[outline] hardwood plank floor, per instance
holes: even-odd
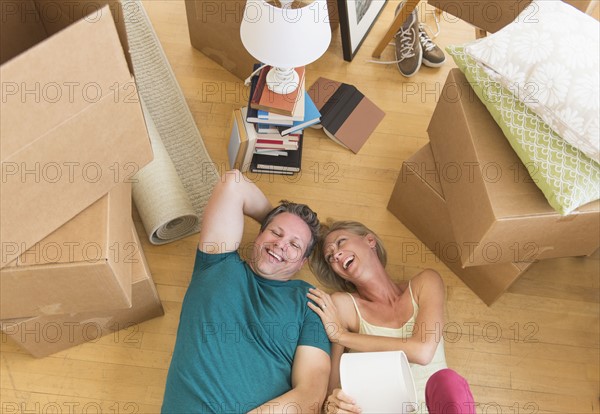
[[[451,272],[422,246],[419,254],[407,256],[402,250],[405,242],[423,246],[411,232],[385,208],[403,161],[428,142],[426,129],[449,70],[455,65],[449,60],[441,69],[422,68],[414,78],[404,79],[394,65],[369,64],[370,54],[391,23],[397,0],[388,4],[352,63],[343,61],[339,31],[335,32],[328,53],[307,69],[307,85],[322,76],[354,84],[388,114],[357,156],[335,144],[317,129],[306,133],[302,175],[294,178],[279,176],[251,176],[273,203],[285,197],[308,203],[322,216],[364,221],[381,235],[390,253],[389,268],[397,279],[407,279],[426,266],[440,271],[446,284],[448,301],[445,335],[448,364],[470,381],[480,413],[599,413],[600,355],[600,255],[583,258],[553,259],[536,264],[491,307],[486,306]],[[197,235],[163,246],[150,246],[138,216],[134,214],[140,238],[167,314],[141,324],[132,341],[116,334],[39,360],[28,355],[3,335],[0,342],[0,413],[150,413],[159,411],[182,301],[190,277]],[[183,0],[144,0],[145,5],[191,109],[213,161],[225,171],[229,116],[234,108],[246,105],[247,91],[240,80],[190,46]],[[442,14],[441,33],[436,41],[441,47],[474,39],[474,28]],[[248,242],[257,231],[257,225],[249,222],[243,237]],[[313,283],[317,283],[306,267],[299,276]],[[394,59],[392,45],[382,54],[382,60]],[[420,16],[433,26],[431,14],[425,14],[422,4]]]

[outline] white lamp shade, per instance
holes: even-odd
[[[340,365],[340,380],[343,391],[354,398],[356,404],[360,406],[364,413],[390,414],[411,413],[415,411],[419,404],[414,380],[407,357],[403,351],[387,351],[383,352],[368,352],[344,353],[341,358]]]
[[[263,0],[247,0],[240,31],[241,39],[248,52],[259,61],[274,67],[293,68],[306,65],[318,59],[328,48],[331,38],[331,32],[327,7],[327,0],[314,0],[311,4],[300,8],[294,9],[285,5],[281,8],[276,7]]]

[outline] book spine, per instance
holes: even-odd
[[[248,102],[247,110],[246,121],[255,123],[258,119],[258,111],[251,106],[253,96],[256,91],[259,78],[259,75],[255,74],[251,79],[250,94]],[[262,65],[258,63],[253,65],[253,71],[257,70],[260,66]],[[261,72],[261,74],[264,70],[264,67]]]
[[[347,84],[341,84],[330,97],[323,105],[320,111],[321,113],[321,123],[325,124],[331,119],[335,116],[335,112],[337,107],[343,102],[344,96],[347,92],[347,88],[343,86]]]
[[[240,143],[240,147],[237,154],[234,162],[235,168],[242,169],[242,165],[244,160],[248,145],[247,135],[244,140]],[[243,117],[240,110],[236,109],[233,114],[233,122],[235,122],[237,127],[240,134],[243,134],[242,129],[245,128]]]
[[[254,167],[250,169],[252,173],[262,173],[271,174],[288,175],[292,175],[297,172],[291,171],[278,170],[270,169],[262,169]]]
[[[251,91],[249,106],[250,108],[258,110],[259,109],[259,104],[262,94],[262,92],[266,84],[266,76],[268,72],[271,68],[271,66],[265,65],[257,76],[255,74],[255,78],[256,82],[253,91]],[[258,67],[256,63],[253,69],[257,71]]]
[[[298,172],[300,169],[296,167],[276,166],[269,164],[256,164],[256,169],[258,169],[270,171],[283,171],[294,172]]]

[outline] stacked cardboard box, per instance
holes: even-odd
[[[387,208],[411,230],[422,242],[430,250],[489,305],[529,267],[531,261],[502,263],[462,268],[460,252],[469,247],[460,244],[457,240],[452,226],[447,203],[441,185],[436,163],[429,143],[402,164],[402,167]]]
[[[134,226],[130,219],[129,226],[122,228],[129,233],[131,241],[122,247],[122,262],[131,264],[131,307],[116,310],[113,305],[106,305],[102,310],[64,313],[57,315],[42,315],[34,317],[0,321],[0,327],[5,334],[36,357],[43,357],[83,343],[98,341],[100,337],[123,329],[127,330],[131,340],[140,341],[139,331],[134,327],[140,322],[163,315],[162,305],[154,284]],[[64,235],[68,234],[65,228]]]
[[[488,305],[493,303],[521,274],[531,263],[547,258],[590,255],[600,246],[600,202],[589,203],[567,216],[562,216],[552,209],[484,105],[476,96],[463,74],[457,69],[451,69],[428,128],[430,144],[405,161],[388,205],[389,209]],[[448,255],[446,246],[452,246],[453,255]]]
[[[548,258],[589,255],[598,249],[600,242],[600,202],[589,203],[567,216],[561,216],[552,209],[492,117],[458,69],[451,69],[428,128],[430,143],[404,162],[387,208],[399,219],[489,306],[495,301],[536,261]],[[513,21],[530,2],[486,0],[475,2],[464,0],[428,0],[428,3],[445,12],[465,21],[484,31],[495,32]],[[587,11],[592,3],[590,0],[565,0],[582,11]]]
[[[0,117],[1,194],[0,315],[3,325],[16,318],[41,318],[48,322],[84,312],[100,312],[131,309],[136,300],[132,295],[132,264],[142,253],[131,232],[131,177],[152,159],[152,152],[130,64],[121,3],[117,0],[72,2],[66,1],[16,0],[2,3],[2,24],[0,28],[0,74],[2,93]],[[160,302],[154,302],[155,308],[160,309]],[[49,345],[43,341],[38,346]]]
[[[131,303],[131,264],[123,259],[133,242],[130,231],[131,211],[131,184],[123,183],[115,187],[106,195],[25,252],[15,260],[2,269],[2,290],[0,294],[0,319],[28,317],[46,314],[59,314],[90,310],[101,310],[112,306],[127,308]]]

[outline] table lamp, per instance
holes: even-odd
[[[266,81],[270,90],[276,93],[285,94],[295,91],[299,85],[299,77],[294,68],[308,65],[320,57],[328,48],[331,38],[331,31],[328,19],[327,0],[315,0],[310,4],[297,8],[292,7],[293,0],[279,0],[278,5],[264,0],[247,0],[241,25],[240,34],[243,45],[252,56],[259,61],[272,67],[267,76]]]

